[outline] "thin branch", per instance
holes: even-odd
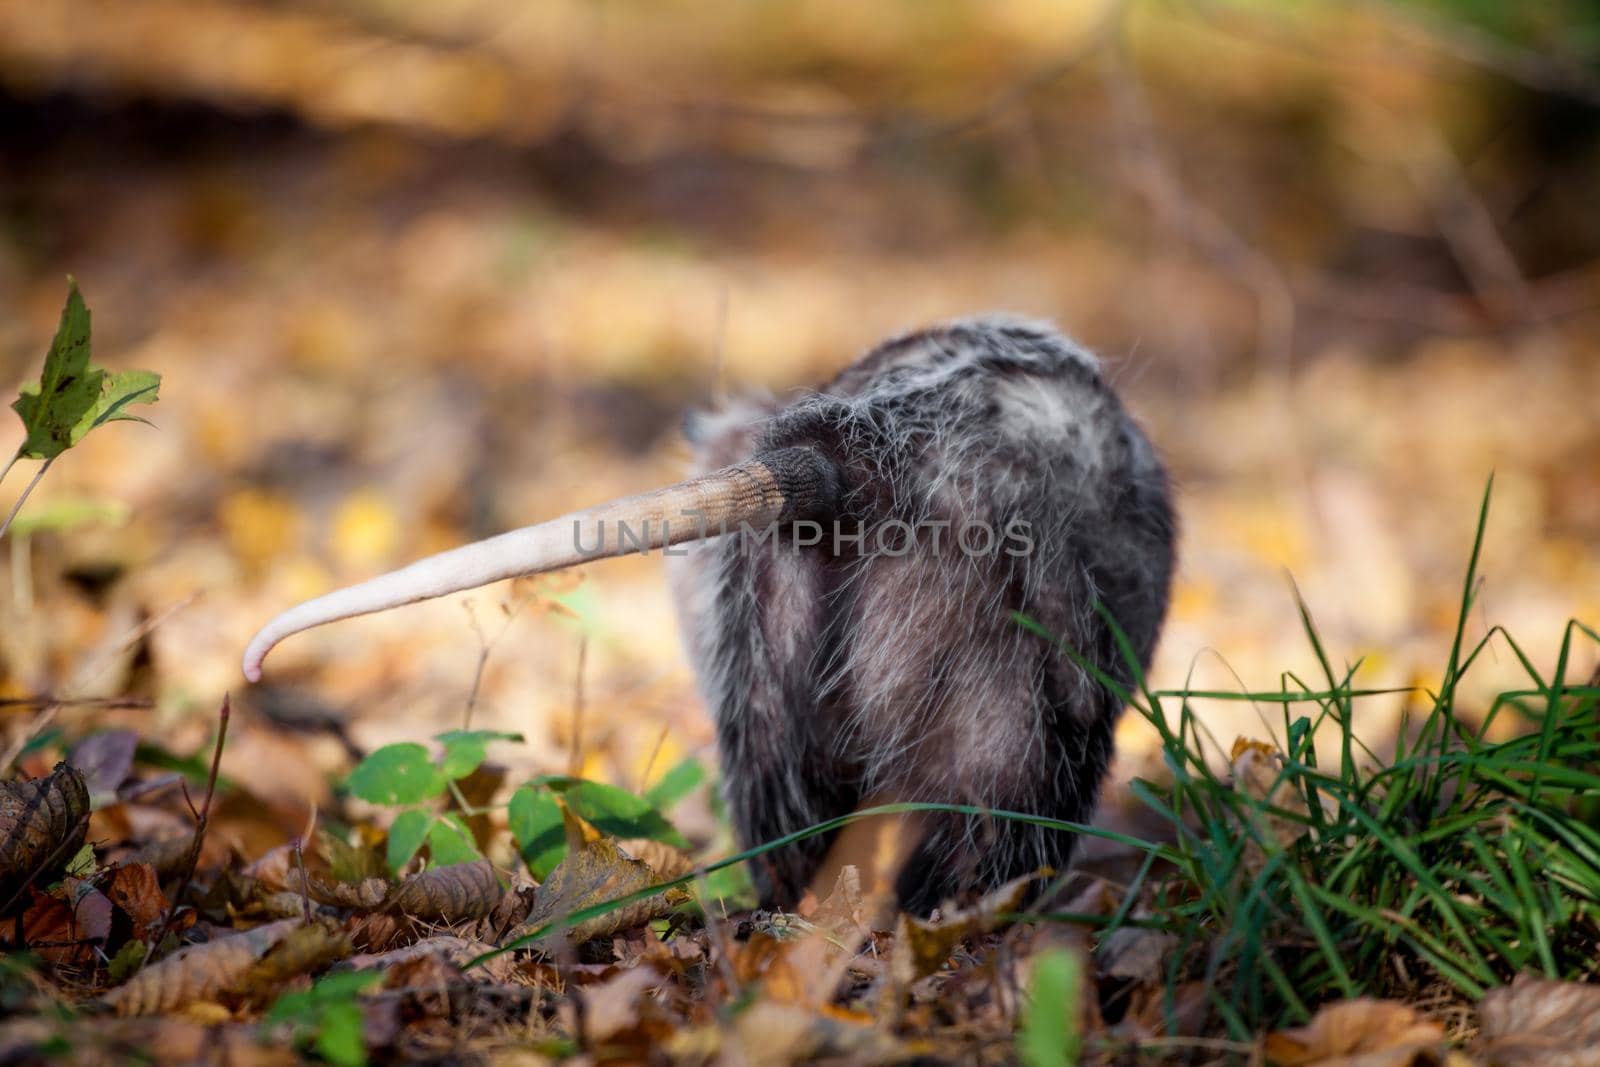
[[[170,930],[194,875],[202,850],[231,712],[231,698],[225,695],[219,714],[219,726],[203,804],[196,816],[195,834],[185,866],[185,872],[174,893],[172,905],[168,910],[158,933],[151,941],[145,959],[151,958]]]
[[[309,925],[312,919],[309,898],[309,882],[303,857],[302,839],[298,838],[293,842],[293,852],[297,868],[300,874],[302,911],[303,923]]]
[[[0,524],[0,537],[4,536],[26,500],[36,486],[58,457],[52,457],[43,463],[16,501],[10,512]]]
[[[3,481],[6,476],[21,457],[21,449],[19,448],[11,457],[0,471],[0,481]]]

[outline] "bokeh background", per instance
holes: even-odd
[[[992,307],[1048,317],[1095,350],[1171,465],[1180,498],[1182,569],[1153,681],[1164,686],[1276,688],[1286,672],[1319,677],[1292,598],[1297,583],[1337,664],[1362,659],[1361,685],[1426,685],[1443,667],[1481,496],[1495,474],[1473,638],[1500,623],[1548,670],[1569,617],[1600,622],[1600,19],[1586,3],[967,0],[436,0],[0,0],[0,387],[35,376],[72,273],[93,309],[97,359],[165,375],[155,427],[112,426],[55,464],[0,563],[0,698],[142,696],[149,707],[59,707],[58,720],[118,718],[180,750],[201,745],[225,690],[249,707],[230,736],[226,768],[261,794],[316,802],[347,757],[340,730],[362,747],[472,722],[526,733],[511,760],[636,786],[690,752],[712,759],[711,732],[682,656],[659,558],[624,559],[316,631],[276,652],[266,686],[245,690],[236,662],[252,629],[287,604],[441,548],[682,476],[681,414],[731,392],[813,385],[888,333]],[[1220,744],[1270,728],[1249,704],[1203,706]],[[1519,680],[1517,657],[1498,644],[1475,670],[1476,693]],[[1363,727],[1380,751],[1399,697],[1367,702]],[[1140,723],[1128,721],[1122,773],[1148,772]],[[33,724],[33,705],[1,706],[8,742]],[[6,509],[32,472],[20,469],[0,490]],[[22,435],[0,418],[0,449]]]

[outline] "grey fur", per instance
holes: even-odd
[[[853,545],[801,548],[734,533],[696,544],[673,568],[689,649],[717,727],[728,809],[745,844],[760,843],[873,802],[918,800],[973,804],[1079,821],[1089,818],[1111,754],[1120,701],[1012,615],[1021,610],[1128,687],[1132,674],[1094,605],[1103,601],[1147,667],[1166,609],[1173,562],[1174,524],[1167,478],[1154,450],[1100,375],[1096,359],[1045,324],[1003,316],[958,321],[888,341],[792,404],[755,403],[700,419],[691,427],[700,466],[709,470],[782,447],[811,447],[832,460],[840,475],[839,515],[852,523],[978,521],[1000,531],[1018,519],[1029,524],[1036,545],[1029,555],[969,554],[934,548],[925,528],[913,552],[895,557]],[[1071,856],[1073,836],[1002,819],[935,816],[896,885],[904,907],[918,911],[1046,865],[1060,869]],[[810,882],[829,842],[815,838],[767,855],[757,882],[767,902],[791,905]]]

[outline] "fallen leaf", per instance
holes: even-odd
[[[103,891],[110,900],[133,921],[135,938],[145,940],[154,934],[164,920],[168,905],[154,868],[145,863],[128,863],[113,869],[106,880]]]
[[[23,917],[23,942],[42,958],[57,963],[83,964],[94,959],[97,951],[107,944],[111,933],[112,909],[110,901],[90,884],[76,879],[68,879],[56,893],[44,894],[35,890],[33,900]]]
[[[318,971],[350,955],[352,946],[349,934],[331,921],[319,920],[296,927],[267,951],[236,984],[236,988],[259,997],[274,993],[283,985],[297,976]]]
[[[123,985],[107,992],[101,1000],[122,1016],[166,1013],[195,1001],[211,999],[219,993],[234,990],[259,959],[300,925],[299,920],[287,919],[214,941],[188,946],[145,968]]]
[[[647,864],[624,854],[615,841],[604,836],[570,812],[563,812],[568,841],[566,854],[537,891],[533,908],[517,935],[523,936],[584,908],[602,904],[660,883],[665,880]],[[574,944],[638,926],[671,913],[678,904],[688,899],[688,894],[677,889],[650,896],[591,919],[581,921],[567,930],[567,936]]]
[[[1439,1024],[1422,1016],[1411,1007],[1395,1001],[1361,998],[1325,1005],[1306,1026],[1271,1033],[1265,1038],[1264,1051],[1268,1061],[1276,1067],[1419,1067],[1445,1062],[1444,1031]]]
[[[383,905],[385,911],[429,922],[456,922],[480,919],[490,915],[506,892],[489,861],[480,861],[431,868],[407,878],[390,892]]]
[[[1028,875],[1013,880],[991,891],[970,908],[955,911],[934,923],[904,915],[900,917],[890,961],[891,975],[901,988],[939,970],[957,946],[966,938],[988,932],[1000,924],[1002,914],[1018,911],[1030,885],[1037,880],[1038,875]]]
[[[662,983],[664,977],[651,966],[639,966],[621,971],[604,981],[584,988],[582,992],[584,1004],[584,1038],[590,1042],[605,1042],[638,1023],[640,1016],[639,1003],[649,989]]]
[[[1308,809],[1303,796],[1292,784],[1292,776],[1284,775],[1284,759],[1276,748],[1266,743],[1240,737],[1235,741],[1229,758],[1234,790],[1256,802],[1247,813],[1257,832],[1247,840],[1243,863],[1247,871],[1259,871],[1266,861],[1262,842],[1272,842],[1279,849],[1286,849],[1306,834]]]
[[[94,807],[115,799],[117,789],[130,775],[138,742],[138,735],[130,730],[104,730],[81,740],[70,750],[66,762],[84,774],[87,792]]]
[[[482,941],[446,935],[423,938],[411,945],[379,953],[367,953],[350,957],[344,963],[353,970],[384,969],[430,956],[440,957],[458,969],[477,957],[494,950],[496,946]],[[516,971],[517,963],[511,955],[500,955],[463,974],[468,980],[502,982],[510,980]]]
[[[1522,973],[1510,985],[1488,990],[1478,1004],[1480,1031],[1478,1050],[1484,1062],[1493,1067],[1595,1067],[1600,1064],[1600,984],[1555,981]]]
[[[90,805],[83,773],[63,762],[58,764],[50,775],[29,781],[0,783],[0,909],[6,909],[24,885],[46,882],[69,862],[85,841]]]

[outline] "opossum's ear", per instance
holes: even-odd
[[[482,586],[499,580],[563,568],[581,562],[702,539],[747,526],[754,528],[830,514],[840,494],[839,474],[831,461],[812,448],[795,447],[763,452],[752,459],[666,488],[608,503],[431,556],[403,568],[298,605],[274,618],[251,639],[243,658],[243,672],[250,681],[259,681],[262,662],[273,646],[294,633],[326,623]]]

